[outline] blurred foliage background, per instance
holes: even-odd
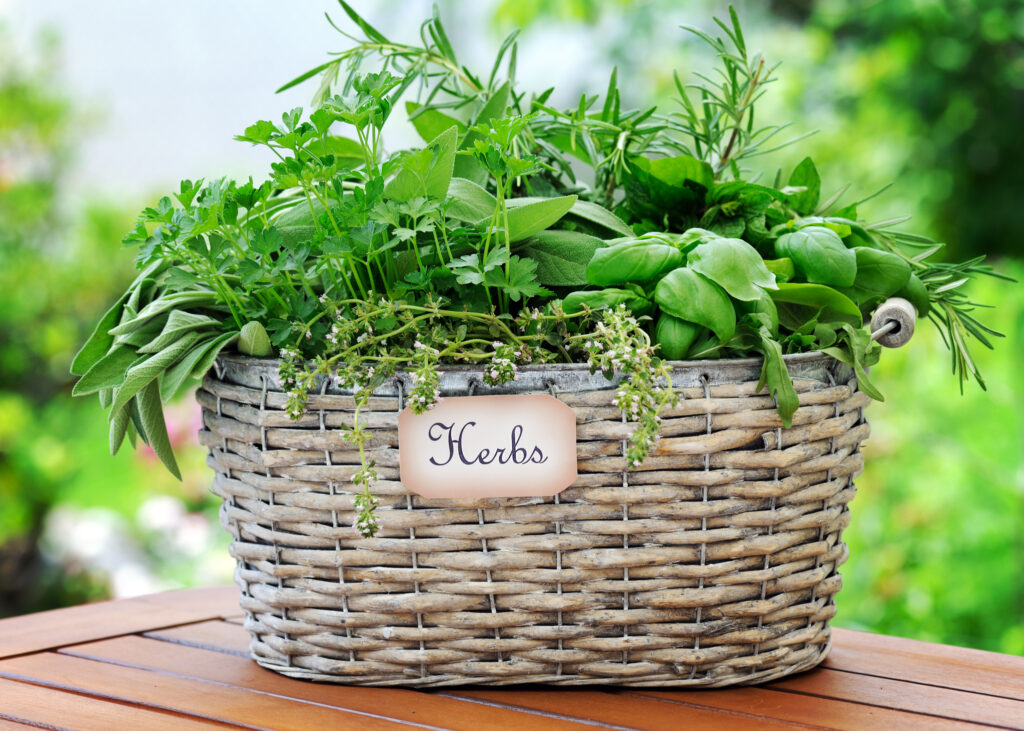
[[[186,399],[169,416],[171,434],[182,456],[184,481],[177,484],[146,451],[107,456],[105,418],[93,401],[71,401],[68,363],[88,329],[131,276],[131,258],[118,246],[136,211],[161,191],[140,191],[112,202],[85,195],[69,195],[65,184],[77,149],[102,122],[64,82],[57,37],[38,38],[26,49],[0,8],[0,616],[90,600],[228,580],[232,568],[197,440],[198,410]],[[992,253],[1001,272],[1022,279],[1024,145],[1018,143],[1024,111],[1024,7],[1016,0],[942,1],[928,0],[774,0],[737,4],[751,45],[782,64],[777,85],[762,104],[762,121],[793,121],[793,135],[817,129],[817,134],[764,160],[766,175],[811,154],[831,191],[851,182],[850,197],[862,198],[892,183],[894,187],[864,209],[874,219],[912,213],[915,229],[947,242],[950,259]],[[873,432],[847,538],[851,548],[837,625],[1024,655],[1024,378],[1024,292],[1020,286],[988,281],[975,286],[974,299],[996,305],[985,321],[1008,335],[994,351],[977,353],[990,390],[970,386],[961,397],[940,339],[925,322],[907,349],[886,352],[874,378],[888,400],[869,409]],[[439,4],[457,46],[477,43],[482,64],[509,28],[524,28],[523,57],[534,55],[534,79],[524,61],[523,89],[557,83],[559,101],[571,105],[583,90],[601,89],[614,63],[633,106],[668,96],[674,67],[684,76],[712,65],[704,49],[676,27],[683,22],[706,28],[725,3],[703,0],[681,8],[669,0],[486,0],[444,0]],[[545,45],[564,41],[591,59],[557,80],[542,55]],[[354,3],[380,27],[414,29],[402,2]],[[273,80],[254,79],[264,93],[303,68],[288,66]],[[482,15],[486,32],[472,26]]]

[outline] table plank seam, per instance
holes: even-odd
[[[430,694],[436,697],[442,697],[454,700],[488,706],[510,711],[517,711],[559,720],[570,721],[576,723],[617,731],[643,731],[638,727],[633,727],[604,723],[596,720],[567,715],[483,699],[459,696],[455,693],[447,692],[431,692]]]
[[[763,690],[824,699],[835,702],[845,702],[917,715],[925,717],[938,718],[944,720],[993,728],[1006,729],[1010,731],[1021,731],[1022,726],[1008,726],[982,721],[968,720],[932,713],[888,706],[882,704],[844,698],[812,692],[767,686],[762,686]]]
[[[137,635],[141,632],[137,629],[128,631],[89,637],[88,639],[74,640],[60,644],[48,645],[10,654],[0,654],[0,661],[49,652],[57,652],[66,647],[71,647],[82,644],[87,644],[97,641],[108,640]],[[176,629],[215,620],[226,621],[218,615],[200,618],[191,618],[185,621],[156,626],[143,631],[147,632],[155,632],[172,629]]]
[[[906,678],[902,678],[833,666],[823,665],[821,669],[834,671],[891,681],[904,682],[944,690],[952,690],[981,696],[1014,701],[1023,701],[1020,697],[998,693],[993,693],[947,685]]]
[[[224,648],[209,644],[181,639],[162,636],[156,633],[168,628],[161,628],[156,630],[144,632],[140,636],[153,640],[163,642],[214,652],[230,655],[247,659],[252,659],[251,653]]]
[[[43,723],[11,715],[0,711],[0,720],[5,720],[35,728],[45,729],[48,731],[74,731],[66,727]]]
[[[622,690],[623,695],[635,696],[649,700],[715,711],[724,715],[733,715],[745,718],[782,722],[790,724],[794,727],[831,731],[832,727],[818,725],[767,715],[722,708],[716,706],[703,704],[698,701],[700,691],[693,691],[693,699],[681,700],[676,698],[671,699],[653,696],[643,693],[641,689]],[[664,688],[652,687],[651,690],[665,690]]]
[[[390,722],[435,731],[447,731],[444,728],[407,720],[327,704],[316,701],[240,686],[197,676],[108,659],[62,648],[57,652],[64,655],[78,658],[175,678],[213,685],[221,687],[314,706],[336,711]],[[0,669],[0,676],[5,675]]]
[[[542,716],[605,728],[618,730],[633,731],[632,727],[624,727],[606,724],[573,716],[561,715],[535,709],[467,698],[448,693],[430,692],[431,695],[448,698],[454,700],[481,704],[538,716]],[[61,654],[128,667],[134,669],[140,669],[203,682],[216,682],[201,677],[179,674],[172,672],[129,663],[124,663],[73,650],[73,645],[57,650]],[[173,638],[169,638],[155,635],[151,636],[148,632],[141,635],[149,639],[218,653],[251,660],[250,654],[232,650]],[[273,696],[278,695],[252,689],[245,689],[251,692],[258,692]],[[412,722],[390,718],[386,718],[390,720],[408,724]],[[223,684],[229,687],[240,687],[227,684]],[[156,632],[166,628],[158,628]],[[411,689],[415,692],[425,692]],[[313,701],[303,701],[313,703]]]
[[[0,669],[0,677],[10,680],[40,687],[57,690],[74,695],[103,700],[119,705],[163,713],[172,716],[195,718],[230,728],[250,729],[254,731],[273,731],[272,729],[241,723],[227,721],[206,715],[160,705],[129,700],[102,692],[69,686],[57,682],[44,680],[10,672]],[[51,728],[48,724],[42,728]]]

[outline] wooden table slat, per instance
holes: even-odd
[[[775,719],[743,712],[731,712],[725,715],[719,711],[694,707],[688,708],[682,717],[679,708],[655,699],[609,692],[577,689],[573,688],[554,693],[547,690],[519,689],[481,689],[445,691],[446,696],[483,700],[511,707],[527,708],[560,713],[597,722],[612,723],[621,726],[642,728],[646,731],[678,731],[685,716],[685,728],[689,731],[719,731],[725,724],[748,729],[784,729],[792,726]]]
[[[917,713],[1002,726],[1007,728],[1024,729],[1024,701],[981,695],[974,693],[922,684],[823,669],[812,674],[799,675],[777,681],[772,684],[773,688]]]
[[[0,731],[40,727],[182,729],[216,726],[291,729],[357,727],[361,729],[425,727],[491,731],[612,728],[671,729],[768,728],[903,729],[1024,728],[1024,658],[836,629],[831,656],[820,669],[761,686],[703,690],[596,687],[546,688],[542,686],[421,690],[318,684],[290,679],[260,668],[248,658],[249,636],[240,623],[236,586],[166,593],[0,620]]]
[[[123,729],[134,728],[149,731],[176,731],[207,730],[212,726],[210,722],[174,713],[158,711],[80,695],[22,682],[0,678],[0,714],[32,724],[43,724],[56,728]],[[225,725],[231,728],[238,728],[233,725]]]
[[[152,672],[56,653],[42,653],[22,656],[0,661],[0,676],[18,676],[61,688],[156,709],[167,709],[224,722],[295,731],[305,731],[317,725],[332,726],[346,722],[361,729],[377,729],[384,730],[408,728],[407,724],[346,709],[328,708],[287,698]]]
[[[866,729],[883,729],[890,731],[901,729],[926,729],[938,731],[985,728],[989,727],[951,719],[939,718],[841,700],[774,691],[766,687],[741,687],[719,690],[704,690],[685,695],[670,691],[651,689],[637,689],[631,693],[658,698],[669,702],[712,709],[749,712],[796,724],[803,724],[819,728],[859,731]]]
[[[151,629],[218,618],[237,605],[238,588],[231,586],[198,590],[166,593],[140,598],[103,602],[27,615],[0,620],[3,630],[0,634],[0,658],[61,647],[65,645]],[[196,596],[197,601],[194,607],[190,601],[191,596]]]
[[[397,720],[420,723],[425,717],[448,728],[475,731],[482,728],[514,731],[518,729],[572,729],[583,727],[567,719],[558,719],[523,711],[501,709],[434,694],[399,688],[381,688],[320,684],[286,678],[262,669],[250,660],[235,655],[152,639],[130,636],[65,648],[65,653],[166,673],[173,673],[251,691],[276,694],[329,706],[385,715]]]
[[[823,667],[974,692],[1001,696],[1012,699],[1024,699],[1024,658],[966,648],[940,645],[913,640],[842,629],[834,629],[833,648]]]
[[[211,620],[209,621],[153,631],[144,633],[146,637],[229,653],[240,654],[249,658],[250,635],[242,626],[222,620]]]

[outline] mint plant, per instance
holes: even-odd
[[[140,276],[103,318],[73,364],[76,395],[95,394],[109,411],[111,452],[138,436],[177,474],[160,406],[209,370],[218,354],[231,344],[247,356],[277,356],[289,414],[301,417],[310,390],[325,378],[355,393],[355,419],[346,436],[360,451],[356,528],[365,536],[376,534],[374,471],[360,414],[373,390],[400,372],[411,375],[410,408],[422,413],[438,399],[439,370],[450,364],[475,364],[489,386],[511,382],[522,365],[584,362],[611,377],[623,375],[616,402],[635,428],[626,457],[637,468],[657,442],[659,413],[674,400],[669,361],[761,356],[761,384],[775,397],[782,423],[788,427],[799,402],[782,356],[820,350],[853,367],[861,390],[881,400],[866,372],[880,354],[864,322],[884,298],[903,295],[942,330],[962,385],[969,374],[984,386],[967,346],[1000,335],[977,320],[962,288],[974,275],[995,273],[979,258],[956,265],[934,261],[942,245],[896,229],[897,221],[866,223],[857,216],[860,204],[821,199],[820,175],[810,158],[766,185],[745,166],[772,149],[785,127],[755,124],[755,107],[776,69],[749,53],[735,12],[720,25],[721,39],[695,30],[720,56],[720,75],[687,85],[677,78],[680,111],[623,110],[615,71],[603,95],[585,95],[569,110],[551,104],[552,90],[531,94],[516,89],[514,34],[502,44],[486,80],[460,64],[437,13],[424,24],[419,46],[393,42],[339,0],[361,35],[345,35],[355,44],[282,88],[321,76],[312,111],[297,109],[247,127],[237,140],[269,149],[275,158],[265,181],[183,181],[177,193],[144,210],[124,243],[136,250]],[[403,110],[425,141],[419,148],[386,153],[383,134],[395,110]]]

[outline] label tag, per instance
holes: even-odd
[[[398,420],[400,475],[402,483],[411,491],[428,498],[549,496],[559,493],[577,479],[576,424],[572,409],[551,395],[497,395],[442,398],[433,409],[417,416],[408,407],[400,413]]]

